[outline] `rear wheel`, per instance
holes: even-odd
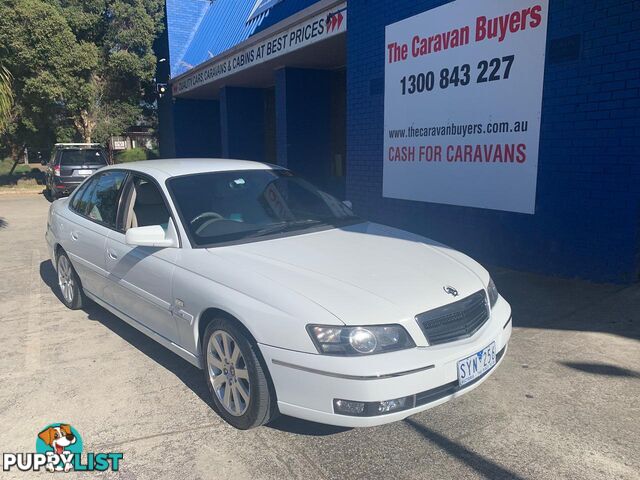
[[[226,319],[215,319],[206,328],[203,340],[205,366],[204,371],[206,381],[219,415],[234,427],[244,430],[267,424],[276,414],[276,400],[269,387],[269,383],[255,342],[244,333],[237,325]]]
[[[79,279],[66,253],[62,252],[58,257],[57,263],[58,283],[63,302],[67,307],[73,310],[82,308],[84,299]]]

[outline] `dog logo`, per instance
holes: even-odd
[[[446,293],[453,296],[453,297],[457,297],[459,294],[458,290],[451,286],[447,285],[443,287],[443,289],[445,292]]]
[[[46,470],[51,472],[102,472],[110,470],[115,472],[119,471],[124,456],[123,452],[83,452],[83,441],[77,430],[66,422],[51,424],[39,431],[36,441],[36,452],[3,452],[2,457],[2,472],[8,472],[13,470],[24,471],[41,471]]]
[[[69,459],[73,458],[74,454],[82,452],[82,441],[77,431],[70,424],[52,424],[39,432],[36,447],[38,453],[44,453],[51,452],[56,455],[49,454],[49,460],[45,466],[48,471],[63,471],[68,472],[72,467],[72,463]]]

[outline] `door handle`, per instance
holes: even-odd
[[[117,260],[118,257],[116,253],[112,250],[108,250],[107,253],[110,259],[111,258],[113,260]]]
[[[77,232],[72,232],[71,235],[72,240],[76,241],[77,239],[78,241],[79,236]]]

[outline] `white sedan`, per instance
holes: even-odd
[[[467,393],[484,381],[503,359],[511,333],[511,308],[497,291],[487,271],[467,256],[426,238],[356,217],[347,202],[343,203],[285,169],[256,162],[216,159],[146,161],[104,168],[87,179],[69,198],[58,200],[50,208],[46,234],[63,301],[71,309],[81,308],[87,297],[203,370],[218,413],[230,424],[243,430],[265,424],[280,413],[313,421],[342,426],[372,426],[399,420]]]

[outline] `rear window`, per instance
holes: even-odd
[[[61,151],[60,164],[62,166],[93,165],[106,165],[106,160],[101,151],[94,149],[80,149],[76,150],[70,149]]]

